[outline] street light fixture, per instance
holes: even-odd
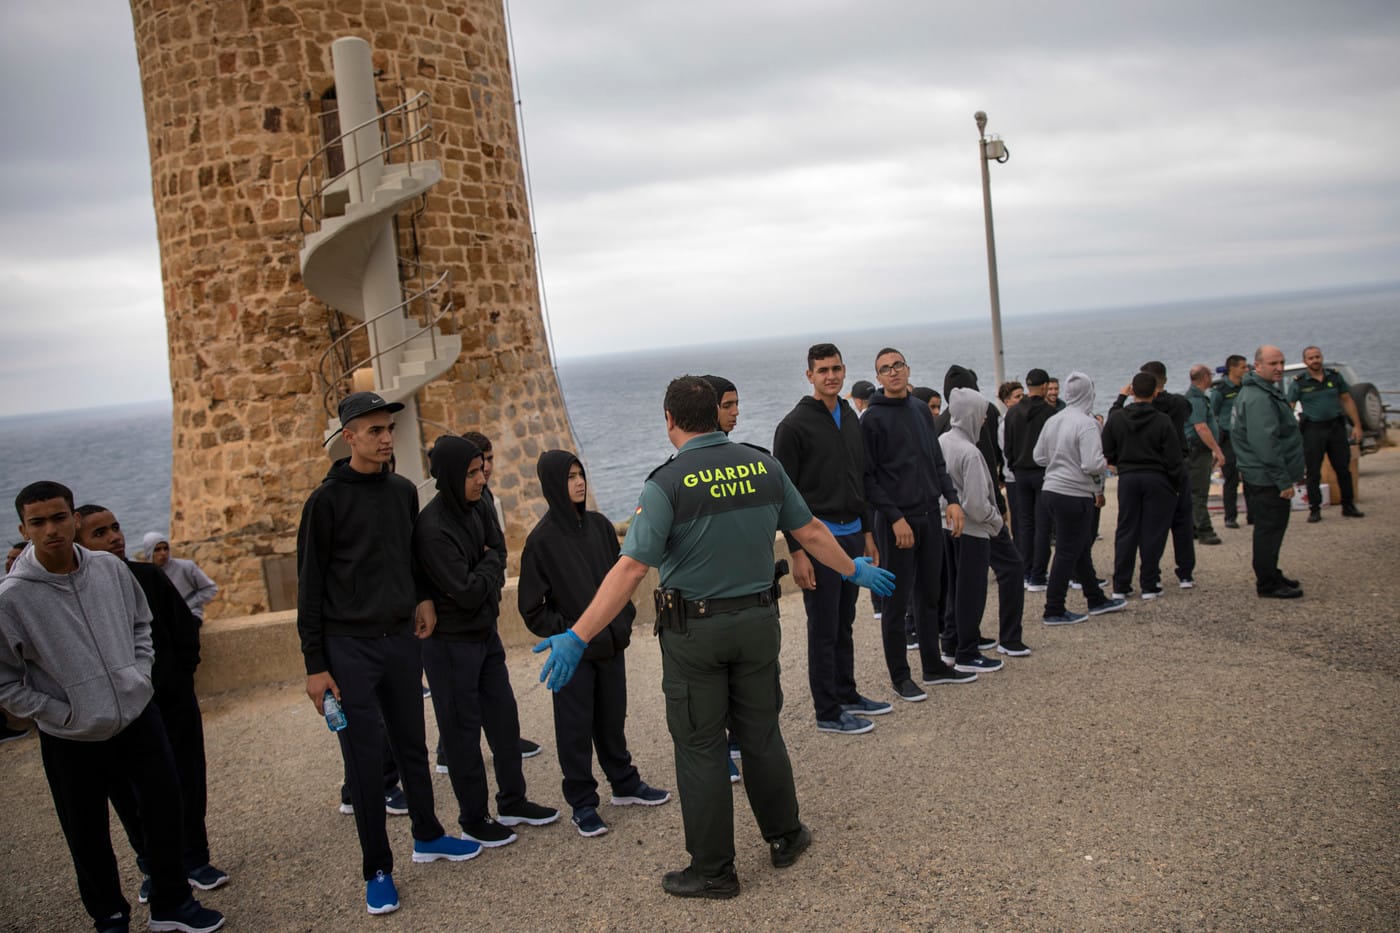
[[[984,208],[991,310],[995,377],[998,388],[1006,379],[1000,313],[998,276],[996,260],[988,162],[993,161],[1003,163],[1009,160],[1009,151],[1002,140],[996,136],[988,138],[985,131],[987,119],[985,112],[977,111],[974,118],[980,134],[979,150]]]

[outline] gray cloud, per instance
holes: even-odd
[[[784,0],[759,4],[540,0],[511,6],[543,261],[556,345],[567,355],[698,340],[981,315],[987,304],[975,111],[984,108],[1013,151],[1010,163],[992,167],[1004,311],[1010,315],[1393,279],[1400,242],[1400,178],[1391,167],[1400,141],[1400,12],[1392,2],[1266,2],[1262,0],[958,4]],[[13,130],[0,139],[0,309],[8,337],[0,351],[10,411],[34,406],[26,384],[55,359],[112,357],[122,376],[77,374],[64,405],[149,398],[166,392],[161,294],[134,40],[124,5],[94,2],[0,7],[0,75]]]

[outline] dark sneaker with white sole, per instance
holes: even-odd
[[[989,658],[979,654],[970,660],[955,662],[954,671],[973,674],[998,671],[1004,666],[1004,662],[1000,660]]]
[[[901,683],[894,685],[894,690],[900,698],[908,702],[919,702],[927,699],[927,694],[913,683],[912,679],[906,679]]]
[[[572,817],[572,821],[580,835],[586,837],[596,837],[607,833],[609,829],[594,807],[580,807],[575,810]]]
[[[1094,616],[1111,613],[1123,610],[1127,606],[1126,598],[1111,598],[1104,602],[1094,606],[1089,607],[1088,614]]]
[[[994,650],[998,645],[998,639],[979,637],[977,644],[979,652],[986,652]]]
[[[1044,617],[1042,620],[1044,625],[1067,625],[1081,623],[1088,619],[1088,615],[1066,611],[1060,614]]]
[[[658,806],[666,803],[672,798],[669,791],[652,787],[643,782],[631,793],[623,795],[614,794],[610,801],[612,805],[619,806],[637,805],[650,806]]]
[[[207,864],[187,872],[187,880],[191,886],[206,891],[217,889],[229,881],[229,875],[211,864]]]
[[[1021,641],[1014,642],[1003,642],[996,647],[998,653],[1013,657],[1022,657],[1029,656],[1033,651]]]
[[[540,745],[530,740],[522,738],[520,742],[521,755],[522,759],[528,759],[536,756],[540,754],[542,750]]]
[[[948,668],[923,676],[921,681],[923,685],[928,686],[947,684],[960,684],[973,682],[978,678],[976,673],[963,671],[956,668]]]
[[[810,845],[812,840],[812,835],[808,827],[800,823],[798,830],[770,844],[770,858],[774,868],[781,868],[790,867]]]
[[[518,838],[516,834],[508,828],[488,817],[463,828],[462,838],[476,842],[487,848],[501,847],[509,844]]]
[[[555,822],[560,816],[559,810],[525,800],[508,808],[498,808],[497,822],[506,827],[522,824],[541,826]]]
[[[192,897],[173,910],[163,911],[152,910],[148,925],[150,931],[181,931],[181,933],[210,933],[221,928],[225,922],[225,918],[220,912],[204,907]]]
[[[736,872],[731,868],[729,872],[713,878],[705,878],[688,867],[683,870],[668,872],[663,876],[661,886],[666,893],[679,897],[715,899],[727,899],[735,897],[740,893],[740,887]]]
[[[854,714],[862,716],[871,716],[887,714],[893,711],[893,705],[887,702],[875,700],[862,696],[858,696],[857,702],[842,704],[842,710]]]
[[[870,721],[843,710],[838,720],[817,720],[817,731],[850,735],[864,734],[873,731],[875,727],[874,723]]]

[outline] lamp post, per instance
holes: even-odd
[[[995,377],[997,388],[1005,381],[1005,368],[1000,313],[999,291],[988,163],[993,160],[1002,163],[1009,159],[1009,153],[1004,144],[999,138],[988,139],[985,132],[987,117],[985,112],[979,111],[973,116],[980,134],[979,149],[984,209],[992,326]]]

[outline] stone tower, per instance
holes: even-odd
[[[548,350],[540,306],[501,0],[289,0],[280,3],[213,0],[131,0],[145,105],[164,288],[174,403],[171,539],[215,576],[224,591],[210,610],[224,616],[292,607],[287,604],[300,508],[330,464],[322,443],[328,423],[318,369],[334,335],[350,325],[302,287],[298,257],[304,241],[296,184],[303,168],[337,129],[330,44],[341,37],[360,36],[373,46],[375,92],[385,109],[421,90],[431,97],[432,134],[442,177],[426,194],[422,212],[397,223],[399,243],[426,267],[452,271],[451,312],[441,327],[462,349],[446,374],[416,391],[418,427],[425,445],[443,431],[480,430],[494,440],[497,468],[491,484],[507,515],[507,538],[514,555],[545,506],[533,491],[536,456],[552,446],[576,449]]]

